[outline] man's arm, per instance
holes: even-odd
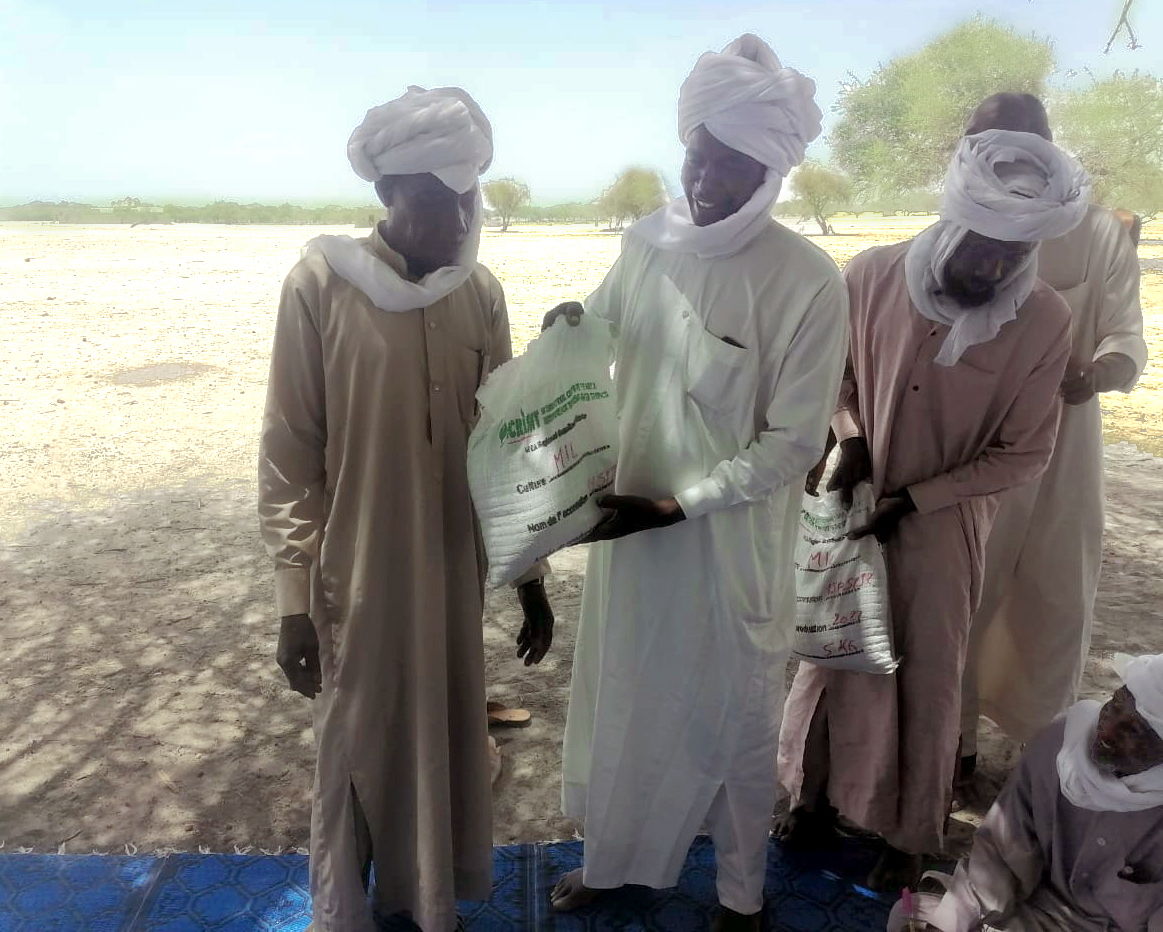
[[[909,486],[907,491],[918,512],[926,514],[978,496],[993,494],[1032,481],[1044,472],[1053,451],[1060,412],[1059,388],[1070,352],[1069,318],[1062,318],[1055,338],[1020,388],[994,439],[978,457],[946,472]]]
[[[549,562],[543,559],[512,583],[523,611],[523,624],[517,636],[517,657],[525,661],[526,666],[539,663],[549,651],[552,643],[554,616],[544,586],[544,578],[552,571]],[[495,283],[492,299],[492,323],[490,337],[490,371],[512,359],[511,332],[505,297],[499,283]]]
[[[318,300],[307,285],[299,285],[293,272],[284,284],[277,319],[259,453],[259,516],[264,544],[275,562],[276,611],[282,619],[277,660],[287,675],[291,688],[311,698],[321,689],[317,640],[309,618],[311,565],[317,558],[324,513],[325,459],[326,430],[322,352],[317,320],[311,311]]]
[[[776,387],[766,409],[765,426],[753,442],[733,458],[717,464],[708,477],[674,496],[684,515],[689,519],[746,501],[753,501],[792,481],[801,480],[820,458],[829,417],[833,414],[848,344],[847,290],[838,275],[826,283],[816,295],[784,356]]]
[[[1096,349],[1091,360],[1072,359],[1062,386],[1063,398],[1067,404],[1077,405],[1087,402],[1097,393],[1132,390],[1146,364],[1148,351],[1143,335],[1143,320],[1139,294],[1140,270],[1136,250],[1116,219],[1108,217],[1108,228],[1097,233],[1103,236],[1106,247],[1103,263],[1104,275],[1096,325]]]

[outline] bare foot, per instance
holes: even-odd
[[[728,908],[721,906],[711,925],[711,932],[760,932],[761,928],[762,912],[749,915],[742,914]]]
[[[829,805],[817,810],[810,811],[802,807],[797,807],[775,820],[773,827],[773,836],[788,848],[800,850],[814,850],[827,844],[835,837],[837,826],[836,810]]]
[[[920,879],[922,871],[922,859],[920,855],[906,853],[887,844],[877,863],[869,874],[866,884],[868,888],[878,892],[893,893],[898,892],[905,887],[915,889]]]
[[[598,894],[598,890],[585,887],[583,883],[583,869],[579,868],[565,874],[554,887],[550,897],[552,907],[558,912],[568,912],[584,907],[593,901]]]

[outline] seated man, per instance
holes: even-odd
[[[1093,700],[1081,700],[1033,740],[977,832],[970,856],[959,864],[952,878],[934,875],[948,884],[944,897],[920,895],[914,917],[943,932],[972,932],[979,929],[1030,930],[1148,930],[1163,930],[1163,654],[1130,659],[1123,671],[1125,683],[1104,706]],[[903,904],[897,903],[888,928],[901,928],[905,918]]]

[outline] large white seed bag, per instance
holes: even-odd
[[[875,505],[870,483],[860,483],[854,490],[852,509],[844,510],[838,491],[814,496],[804,494],[796,546],[795,563],[797,610],[793,652],[799,659],[833,669],[886,674],[895,671],[886,565],[879,542],[871,535],[855,541],[846,538],[849,532],[868,523]]]
[[[496,587],[514,581],[541,559],[585,537],[605,516],[595,500],[612,491],[617,460],[618,426],[610,369],[614,341],[609,322],[585,313],[575,327],[562,318],[530,344],[523,355],[496,369],[477,393],[481,415],[468,443],[468,478],[489,561],[488,583]]]

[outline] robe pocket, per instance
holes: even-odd
[[[1161,908],[1163,901],[1163,881],[1154,881],[1143,883],[1137,883],[1117,877],[1102,885],[1100,892],[1100,901],[1110,911],[1110,915],[1124,928],[1145,928],[1148,919]]]
[[[455,387],[459,413],[462,421],[468,425],[474,425],[479,416],[479,410],[476,394],[488,373],[490,362],[489,353],[484,349],[476,349],[456,343],[449,343],[448,350],[449,379]]]
[[[707,331],[693,318],[688,318],[688,332],[686,370],[687,393],[701,406],[715,412],[730,412],[738,407],[745,380],[745,365],[750,353],[745,347],[730,344],[722,338]]]

